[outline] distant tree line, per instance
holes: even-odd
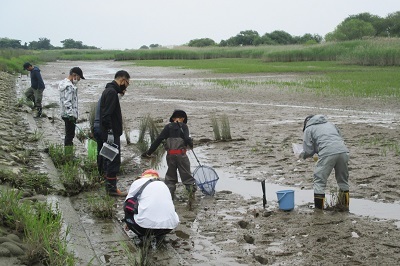
[[[361,13],[357,15],[352,15],[347,18],[335,28],[335,30],[325,35],[325,38],[317,34],[313,34],[307,33],[302,36],[293,36],[284,31],[278,30],[260,36],[257,31],[250,30],[242,31],[237,35],[226,40],[222,40],[219,44],[209,38],[196,39],[189,41],[188,46],[193,47],[220,46],[247,46],[251,45],[255,46],[260,45],[276,45],[299,44],[309,44],[320,43],[324,39],[327,41],[342,41],[358,39],[366,37],[400,37],[400,11],[389,14],[386,18],[384,18],[368,13]]]
[[[40,37],[38,41],[32,41],[28,43],[30,44],[25,43],[22,45],[20,40],[5,38],[0,38],[0,49],[5,48],[23,49],[34,50],[41,50],[64,49],[99,49],[98,47],[85,45],[80,41],[76,41],[72,39],[66,39],[62,41],[61,42],[63,46],[61,47],[56,47],[52,45],[51,44],[49,39],[47,38],[41,38]]]

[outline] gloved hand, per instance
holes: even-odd
[[[111,145],[112,144],[114,143],[114,138],[112,130],[108,130],[107,143]]]
[[[145,152],[140,156],[143,158],[151,158],[151,154],[150,156],[147,152]]]
[[[76,118],[72,116],[69,116],[68,118],[70,122],[75,123],[76,122]]]

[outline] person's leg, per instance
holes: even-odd
[[[37,115],[35,116],[40,117],[42,114],[42,105],[43,91],[45,90],[41,89],[35,89],[37,90],[33,90],[34,94],[35,102],[35,107],[37,111]]]
[[[319,158],[319,159],[314,170],[314,180],[313,184],[314,192],[314,198],[315,208],[319,209],[323,209],[325,204],[325,192],[327,180],[329,176],[332,171],[335,164],[335,156],[326,156],[328,157]]]
[[[178,160],[177,167],[183,184],[184,184],[187,191],[196,191],[197,187],[196,186],[195,180],[192,175],[190,169],[190,162],[188,157],[185,153],[185,155],[178,155],[177,162]]]
[[[177,170],[177,155],[167,155],[166,158],[168,167],[165,178],[165,183],[169,189],[173,200],[174,200],[175,196],[176,186],[177,181],[178,183]]]
[[[72,146],[73,144],[73,140],[75,136],[75,123],[71,122],[68,118],[61,118],[64,120],[65,124],[65,132],[64,145],[67,146]]]
[[[31,87],[27,89],[24,94],[25,94],[25,95],[27,99],[27,100],[32,101],[33,105],[34,106],[35,106],[35,102],[34,91],[32,87]]]
[[[349,179],[348,166],[349,154],[347,153],[341,153],[343,154],[338,154],[337,162],[334,169],[335,169],[335,176],[337,183],[339,187],[338,200],[338,206],[344,209],[344,210],[348,210],[349,208],[349,190],[348,177]]]
[[[114,142],[118,147],[118,153],[115,157],[113,161],[103,158],[107,161],[106,168],[106,191],[107,191],[109,195],[115,196],[119,196],[123,197],[127,195],[127,193],[125,192],[120,191],[117,186],[117,176],[120,170],[121,160],[120,140],[120,136],[118,136],[114,135]]]

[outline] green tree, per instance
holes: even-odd
[[[29,43],[28,48],[34,50],[49,50],[55,48],[50,44],[50,40],[46,38],[39,38],[39,41],[33,41]]]
[[[350,19],[344,21],[338,25],[332,34],[327,34],[324,38],[328,41],[344,41],[349,40],[360,39],[366,36],[375,36],[376,32],[375,28],[373,27],[371,23],[358,19]]]
[[[373,15],[367,12],[363,13],[361,13],[356,15],[352,15],[345,19],[344,22],[354,19],[358,19],[363,21],[371,23],[371,24],[374,28],[376,32],[375,35],[378,36],[386,36],[387,33],[386,32],[387,27],[385,24],[385,19],[376,15]]]
[[[214,46],[216,45],[215,41],[209,38],[203,38],[199,39],[194,39],[189,41],[188,46],[193,47],[199,47]]]
[[[268,35],[270,39],[274,41],[277,44],[293,44],[294,42],[294,40],[292,36],[288,33],[284,31],[277,30],[272,32]]]
[[[247,31],[242,31],[237,35],[236,36],[236,40],[238,45],[254,45],[254,42],[260,37],[257,31],[249,30],[245,30]]]
[[[143,45],[138,49],[149,49],[149,47],[145,45]]]
[[[83,49],[83,45],[81,41],[76,41],[70,38],[68,39],[66,39],[60,42],[63,44],[63,48],[66,49]]]
[[[5,38],[0,38],[0,48],[15,48],[13,49],[23,48],[23,47],[20,40]]]
[[[400,11],[398,11],[388,15],[384,20],[385,22],[385,30],[386,36],[393,37],[400,37]]]
[[[162,46],[158,44],[150,44],[149,48],[150,47],[152,49],[157,48],[161,48]]]

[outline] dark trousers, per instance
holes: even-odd
[[[171,229],[154,229],[144,228],[140,226],[135,222],[133,218],[128,218],[130,219],[126,219],[125,221],[129,229],[131,230],[140,238],[147,236],[151,236],[152,235],[156,237],[157,238],[161,237],[167,234],[173,230]]]
[[[194,192],[196,189],[195,180],[191,174],[190,167],[190,162],[188,156],[185,154],[181,154],[177,155],[167,155],[166,158],[168,167],[165,178],[165,183],[169,189],[172,195],[176,189],[176,184],[178,181],[178,177],[177,172],[179,171],[180,178],[188,191],[192,189]]]
[[[74,122],[72,122],[67,118],[63,118],[65,117],[61,118],[64,120],[65,124],[65,131],[64,146],[72,146],[73,144],[73,140],[75,136],[75,127],[76,127]]]

